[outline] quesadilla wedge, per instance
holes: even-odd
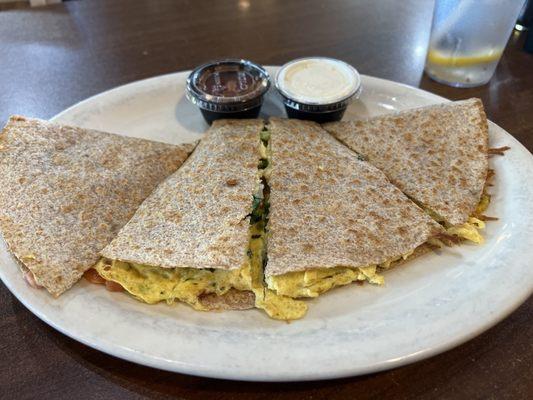
[[[265,167],[261,162],[261,135],[264,125],[262,120],[219,120],[214,123],[190,157],[179,170],[162,183],[141,206],[112,242],[101,253],[103,258],[95,268],[105,280],[116,282],[137,299],[150,304],[165,301],[169,304],[179,300],[198,310],[260,308],[276,319],[297,319],[305,314],[306,306],[303,302],[279,295],[265,288],[263,276],[264,253],[265,197],[263,179]]]
[[[317,124],[312,122],[271,118],[268,128],[267,160],[268,164],[267,183],[270,190],[267,232],[267,248],[268,260],[265,270],[266,281],[269,288],[279,294],[294,298],[303,297],[315,297],[336,286],[345,285],[354,281],[368,281],[379,285],[384,279],[378,274],[380,270],[427,251],[431,240],[443,232],[443,228],[392,184],[381,171],[361,159],[352,151],[332,137]]]
[[[376,117],[364,120],[324,124],[324,128],[334,136],[386,174],[392,183],[423,208],[437,221],[446,227],[448,233],[480,244],[483,240],[478,230],[484,227],[484,222],[479,217],[487,207],[490,199],[485,190],[488,173],[488,126],[482,103],[478,98],[441,104]]]
[[[12,116],[0,135],[0,230],[10,250],[19,261],[28,281],[36,286],[44,286],[53,296],[59,296],[79,280],[83,273],[99,260],[98,252],[107,245],[159,182],[176,170],[194,148],[193,143],[178,146],[61,125],[37,119]]]

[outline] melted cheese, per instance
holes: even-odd
[[[445,227],[447,233],[473,242],[477,244],[481,244],[485,241],[483,237],[478,231],[485,228],[484,222],[475,217],[482,214],[488,207],[490,203],[490,195],[486,193],[485,188],[479,202],[473,215],[471,215],[466,223],[459,225],[452,226],[446,223],[444,218],[442,216],[411,198],[411,200],[424,210],[431,218]],[[440,240],[436,238],[430,238],[427,243],[441,247],[445,247],[445,244]]]

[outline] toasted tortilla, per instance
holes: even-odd
[[[141,203],[161,181],[177,169],[193,149],[195,144],[186,144],[178,146],[57,124],[37,119],[12,116],[0,135],[0,230],[12,253],[32,274],[36,284],[45,287],[53,296],[58,296],[79,280],[83,273],[98,261],[100,252],[111,240],[131,217]]]
[[[268,182],[270,187],[270,207],[267,244],[268,258],[265,275],[279,275],[291,272],[322,268],[345,267],[361,267],[383,263],[393,258],[410,253],[433,236],[442,232],[442,227],[393,185],[381,171],[361,159],[352,151],[332,137],[317,124],[312,122],[271,118],[269,124],[272,168]]]
[[[304,302],[276,294],[264,287],[263,276],[264,237],[262,216],[258,212],[264,192],[261,180],[263,173],[259,165],[262,153],[260,135],[264,125],[263,120],[220,120],[215,122],[185,164],[156,189],[114,239],[101,253],[105,261],[111,261],[111,267],[96,268],[102,276],[114,280],[141,301],[150,302],[153,296],[172,301],[179,300],[201,310],[247,309],[253,306],[263,310],[272,318],[286,320],[302,318],[308,308]],[[151,270],[157,267],[155,281],[169,269],[173,268],[172,274],[190,274],[168,291],[154,281],[154,272],[144,275],[135,273],[125,276],[113,275],[113,261],[124,262],[134,269]]]
[[[440,104],[376,117],[364,120],[325,124],[324,128],[338,139],[385,173],[392,183],[423,207],[435,213],[449,225],[457,225],[465,223],[475,210],[480,200],[488,171],[488,126],[482,103],[479,99],[474,98],[469,100]]]
[[[245,310],[254,308],[255,304],[255,294],[251,291],[242,291],[234,289],[230,289],[228,292],[222,295],[218,295],[214,293],[204,295],[200,298],[201,304],[210,311],[239,310]]]
[[[261,120],[220,120],[215,122],[185,164],[154,191],[139,208],[133,217],[123,228],[116,237],[101,253],[104,258],[165,268],[211,268],[228,270],[241,268],[246,258],[248,243],[249,221],[246,217],[251,212],[253,195],[258,184],[258,136],[264,124]]]

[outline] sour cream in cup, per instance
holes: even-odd
[[[311,57],[293,60],[281,67],[276,76],[276,87],[282,97],[289,118],[313,120],[320,123],[337,121],[341,119],[349,103],[360,95],[361,89],[361,81],[360,76],[356,69],[344,62],[336,59],[321,57]]]

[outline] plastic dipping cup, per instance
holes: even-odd
[[[270,86],[270,78],[267,72],[259,65],[247,60],[235,59],[225,59],[203,64],[192,71],[187,80],[186,96],[194,104],[198,106],[206,122],[210,124],[216,119],[235,118],[239,119],[246,118],[257,118],[263,102],[263,98]]]
[[[294,60],[282,66],[276,76],[276,87],[281,95],[289,118],[303,119],[315,121],[321,123],[336,121],[341,119],[349,103],[354,99],[359,97],[361,89],[361,81],[359,73],[350,65],[342,61],[330,58],[320,57],[311,57]]]
[[[435,6],[432,30],[426,62],[425,71],[429,77],[438,82],[457,87],[473,87],[482,85],[488,82],[494,73],[523,4],[525,0],[437,0]]]

